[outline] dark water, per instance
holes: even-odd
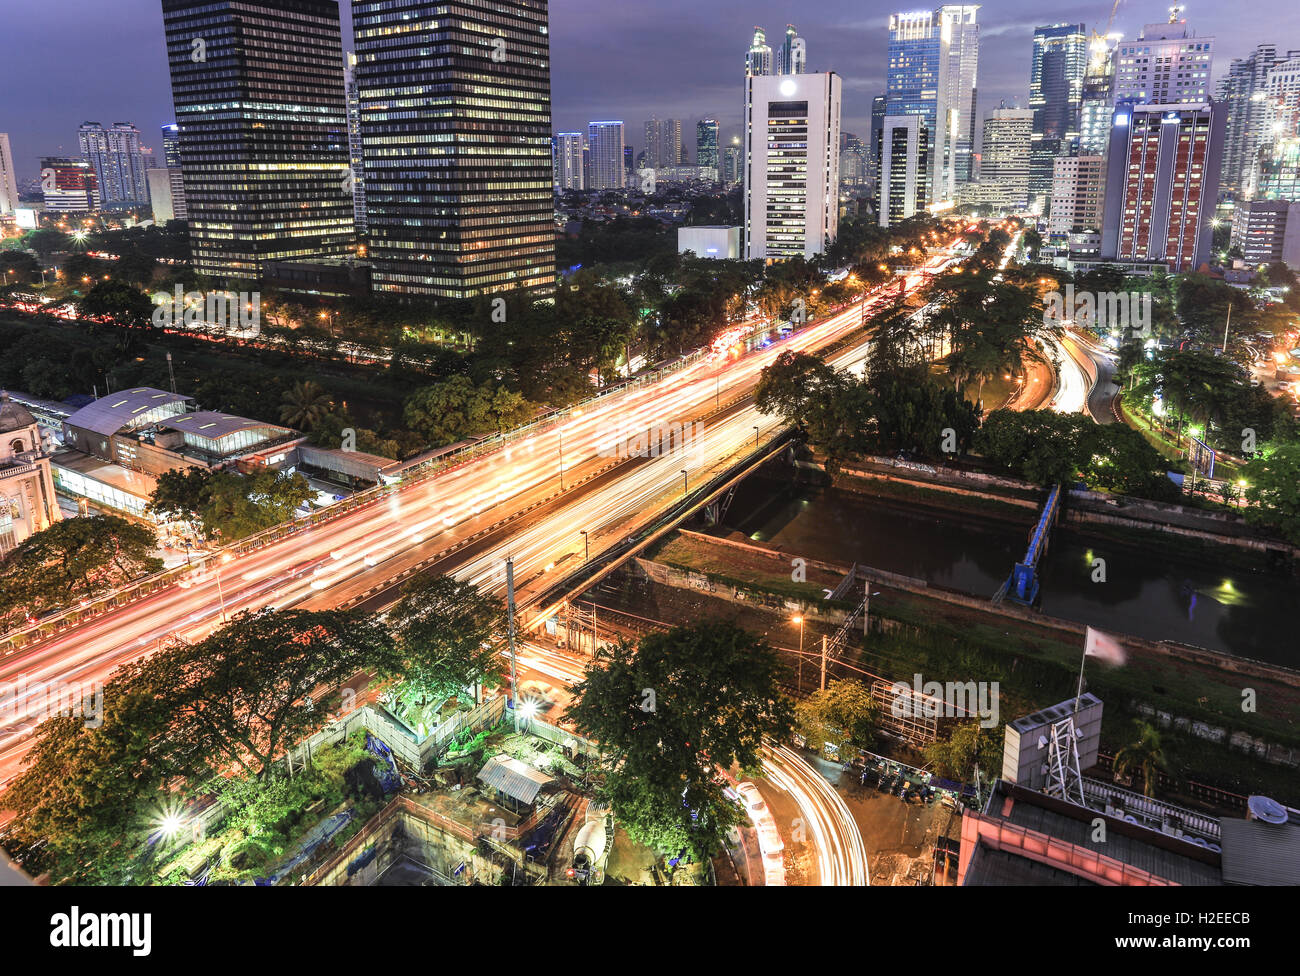
[[[1091,537],[1086,533],[1057,528],[1040,570],[1042,613],[1152,640],[1169,640],[1293,667],[1300,667],[1300,643],[1295,622],[1300,618],[1300,588],[1292,577],[1266,571],[1262,558],[1252,572],[1236,554],[1230,567],[1204,556],[1193,562],[1180,555]],[[742,487],[728,513],[726,528],[740,530],[756,541],[779,545],[793,555],[870,566],[973,595],[991,597],[1008,577],[1016,561],[1023,558],[1035,517],[1026,509],[1023,525],[959,512],[936,511],[829,488],[785,488],[752,479]],[[1092,582],[1095,558],[1105,559],[1105,582]]]

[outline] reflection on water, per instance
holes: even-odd
[[[1058,527],[1043,564],[1041,608],[1043,613],[1153,640],[1169,640],[1293,667],[1300,665],[1300,653],[1290,615],[1297,591],[1292,578],[1225,567],[1206,560],[1191,563],[1179,555],[1119,544]],[[977,596],[991,596],[1005,581],[1016,561],[1023,557],[1035,516],[1026,508],[1023,526],[958,512],[939,512],[829,488],[800,488],[795,496],[769,482],[752,479],[743,485],[728,513],[726,529],[739,529],[756,541],[779,546],[794,555],[847,563],[856,562]],[[1093,582],[1097,558],[1104,560],[1104,581]]]

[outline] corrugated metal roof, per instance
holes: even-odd
[[[476,776],[479,780],[521,803],[531,805],[542,788],[553,781],[550,777],[514,758],[502,754],[490,758]]]
[[[65,422],[70,426],[81,428],[105,436],[109,436],[116,433],[144,413],[165,405],[189,401],[189,397],[151,388],[137,388],[112,394],[98,399],[74,413]]]
[[[199,411],[191,413],[181,414],[157,422],[159,427],[189,432],[211,439],[218,439],[240,431],[259,428],[271,431],[288,431],[292,429],[272,423],[210,411]]]
[[[1300,886],[1300,826],[1294,823],[1271,824],[1256,820],[1234,819],[1226,818],[1220,821],[1223,883],[1266,886]]]

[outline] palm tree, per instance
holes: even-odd
[[[295,383],[293,387],[286,391],[282,399],[280,415],[282,423],[300,430],[309,431],[330,411],[333,405],[329,394],[315,382],[308,380]]]
[[[1160,732],[1148,722],[1139,719],[1133,722],[1137,731],[1137,739],[1119,750],[1115,757],[1114,768],[1121,775],[1127,776],[1136,773],[1141,773],[1143,780],[1143,791],[1145,796],[1153,797],[1159,771],[1166,767]]]

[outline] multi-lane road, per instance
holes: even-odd
[[[597,400],[565,423],[540,430],[502,449],[408,486],[366,506],[249,553],[196,572],[188,580],[72,628],[36,646],[11,652],[0,660],[0,687],[28,689],[0,715],[0,789],[19,772],[34,726],[46,716],[43,687],[59,683],[81,688],[106,681],[116,667],[153,651],[167,638],[202,639],[235,612],[267,608],[383,607],[394,600],[396,578],[416,569],[453,574],[494,592],[503,590],[506,557],[512,556],[521,599],[540,590],[585,557],[587,544],[593,556],[650,522],[687,487],[699,484],[778,429],[781,421],[757,412],[751,398],[761,371],[783,350],[821,350],[859,332],[864,317],[893,300],[897,287],[883,288],[845,310],[768,346],[745,354],[738,349],[698,362],[649,385]],[[690,424],[693,436],[657,457],[619,457],[625,438],[673,424]],[[867,354],[865,336],[830,359],[835,366],[850,367]],[[926,277],[920,273],[908,276],[903,287],[915,290]],[[936,266],[948,258],[943,253],[931,261]]]

